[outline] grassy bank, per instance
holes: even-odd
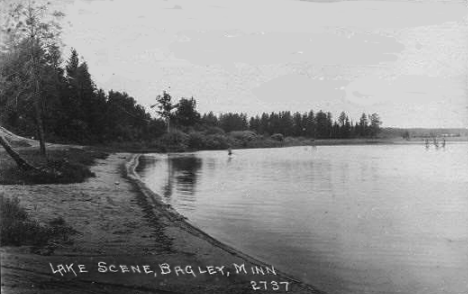
[[[19,154],[31,164],[41,169],[51,171],[50,173],[45,173],[34,171],[24,172],[17,168],[16,163],[9,157],[7,153],[2,150],[0,152],[0,184],[4,185],[13,184],[39,184],[62,183],[76,183],[82,182],[87,178],[93,176],[93,174],[88,167],[93,164],[96,158],[102,159],[106,158],[107,154],[103,152],[89,149],[80,149],[76,148],[62,149],[52,149],[48,150],[47,159],[40,155],[39,150],[30,148],[18,149]]]

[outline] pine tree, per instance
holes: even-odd
[[[382,123],[378,114],[377,113],[373,113],[373,114],[369,116],[370,125],[369,128],[370,136],[375,138],[380,131],[380,126]]]
[[[363,113],[360,118],[359,122],[359,126],[360,136],[362,137],[366,137],[368,134],[368,122],[367,115],[364,113]]]

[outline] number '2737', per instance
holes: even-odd
[[[283,291],[289,291],[289,286],[290,282],[286,282],[268,281],[250,281],[253,290],[264,290]]]

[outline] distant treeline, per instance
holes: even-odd
[[[304,113],[286,111],[267,113],[248,118],[246,114],[227,113],[216,116],[211,112],[202,116],[201,123],[206,126],[213,126],[221,128],[226,132],[241,130],[250,130],[262,135],[267,135],[280,134],[284,136],[317,138],[321,139],[332,138],[341,138],[374,137],[379,133],[381,122],[380,118],[377,114],[367,115],[363,113],[358,121],[354,123],[350,120],[345,112],[341,113],[337,120],[333,120],[331,112],[316,111],[311,111]]]
[[[401,137],[409,140],[412,138],[421,138],[444,137],[468,137],[468,128],[382,128],[380,135],[382,137]]]
[[[216,115],[212,112],[201,115],[196,109],[196,100],[183,98],[176,103],[172,103],[172,97],[166,91],[154,103],[161,111],[164,107],[163,100],[169,101],[168,112],[158,111],[160,115],[155,118],[131,96],[124,92],[114,91],[106,92],[96,87],[89,72],[87,63],[80,60],[76,50],[72,50],[69,58],[63,63],[59,49],[54,46],[51,50],[40,55],[41,69],[41,112],[45,136],[48,141],[88,144],[133,141],[151,141],[176,128],[187,133],[191,131],[203,131],[209,128],[218,128],[225,133],[236,131],[250,130],[259,135],[293,137],[324,138],[339,138],[374,137],[379,133],[381,122],[377,114],[368,115],[364,114],[355,122],[351,121],[346,113],[342,112],[337,120],[333,120],[331,113],[322,111],[301,113],[288,111],[265,113],[252,117],[242,113],[225,113]],[[28,53],[27,44],[19,44],[14,51],[2,55],[1,75],[6,86],[0,94],[0,124],[23,135],[37,137],[37,114],[27,92],[34,92],[34,88],[23,87],[19,81],[26,77],[29,69],[22,57]],[[168,131],[168,124],[172,126]]]

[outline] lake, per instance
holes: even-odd
[[[228,156],[227,151],[206,151],[178,154],[152,154],[144,156],[145,166],[139,173],[145,183],[191,222],[215,238],[317,287],[331,294],[399,293],[410,294],[468,294],[468,143],[452,143],[438,149],[431,145],[427,150],[423,144],[330,146],[232,150],[234,155]]]

